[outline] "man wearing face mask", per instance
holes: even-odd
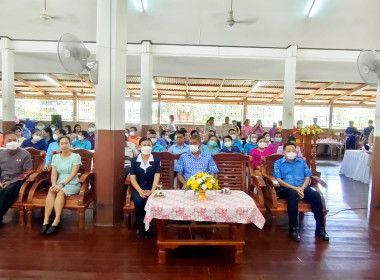
[[[154,138],[156,138],[156,142],[159,144],[165,149],[167,148],[167,144],[165,140],[161,137],[159,137],[154,129],[149,129],[147,132],[147,137],[150,138],[150,135],[153,134],[154,134]],[[164,134],[166,134],[166,131],[164,131]]]
[[[87,140],[91,143],[91,150],[94,150],[95,148],[95,136],[96,128],[94,123],[90,123],[88,126],[88,131],[86,139]]]
[[[233,141],[230,135],[228,135],[223,138],[223,147],[221,151],[219,152],[224,153],[241,153],[239,148],[236,146],[234,146],[232,145]]]
[[[129,131],[129,135],[128,142],[130,142],[134,144],[135,144],[136,148],[139,144],[139,142],[141,138],[137,133],[137,128],[133,126],[131,127],[130,127]]]
[[[254,133],[250,133],[248,137],[247,138],[247,142],[244,147],[244,153],[245,155],[249,155],[251,150],[258,147],[257,142],[257,135]]]
[[[174,171],[178,172],[178,178],[181,184],[185,186],[190,177],[198,173],[203,172],[208,172],[211,174],[215,174],[219,172],[219,171],[212,157],[212,156],[202,154],[200,149],[201,143],[201,139],[199,135],[194,135],[190,137],[190,153],[186,153],[181,155],[181,156],[175,164]]]
[[[165,148],[160,144],[158,142],[156,131],[152,129],[149,129],[147,133],[147,136],[151,141],[153,145],[153,147],[152,151],[155,152],[161,152],[165,151]]]
[[[57,141],[59,138],[65,135],[66,135],[66,131],[64,129],[54,130],[53,138],[55,141],[56,142],[52,142],[49,146],[46,154],[44,170],[47,170],[50,166],[52,158],[52,155],[53,151],[58,151],[60,150],[59,145]]]
[[[283,146],[282,139],[282,133],[280,132],[276,132],[274,136],[274,142],[270,144],[269,144],[268,148],[270,149],[272,154],[278,153],[277,152],[279,147],[282,146]]]
[[[18,179],[26,171],[33,168],[32,161],[30,153],[23,149],[19,148],[17,141],[17,137],[15,133],[11,132],[6,132],[3,136],[3,143],[7,150],[0,150],[0,224],[2,223],[4,215],[18,197],[20,189],[24,181]]]
[[[24,140],[21,146],[21,148],[25,148],[30,147],[34,148],[38,150],[42,150],[47,151],[48,146],[47,145],[45,141],[42,137],[42,133],[40,130],[36,129],[37,130],[32,131],[32,137],[33,138]]]
[[[77,137],[77,140],[72,143],[72,148],[75,149],[80,149],[91,150],[91,143],[87,140],[86,139],[87,133],[84,131],[80,131]]]
[[[170,146],[169,150],[168,151],[173,154],[181,154],[189,152],[189,147],[186,143],[185,145],[185,132],[181,131],[177,131],[175,135],[175,139],[176,143]]]
[[[239,149],[240,153],[243,153],[243,147],[241,142],[238,138],[237,140],[237,134],[235,129],[230,129],[229,132],[229,136],[231,137],[232,141],[232,146],[237,147]],[[225,146],[224,143],[223,142],[222,151]]]
[[[42,137],[45,141],[48,147],[52,142],[56,142],[55,141],[53,138],[53,132],[51,128],[49,127],[45,127],[45,128],[41,130],[42,136]]]
[[[296,144],[288,142],[284,146],[285,157],[280,159],[275,162],[273,175],[280,185],[278,189],[279,197],[287,199],[288,206],[289,226],[289,234],[292,240],[299,242],[300,238],[298,231],[298,201],[301,199],[305,199],[310,203],[316,222],[316,226],[315,235],[325,241],[329,241],[329,237],[325,230],[323,222],[323,212],[322,203],[320,195],[316,190],[309,187],[310,181],[312,174],[305,161],[305,160],[296,157]]]
[[[36,127],[38,130],[42,131],[45,127],[45,126],[44,122],[40,121],[38,121]]]

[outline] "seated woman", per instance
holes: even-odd
[[[160,160],[158,157],[151,154],[152,150],[152,143],[150,139],[145,137],[142,137],[139,142],[139,149],[141,150],[141,154],[131,160],[131,168],[130,170],[132,189],[131,197],[135,206],[135,211],[138,228],[138,238],[150,238],[150,232],[145,230],[144,222],[145,212],[144,208],[147,200],[156,188],[160,178],[161,166]]]
[[[296,153],[298,158],[303,158],[303,155],[301,151],[299,146],[296,145],[296,140],[297,139],[293,136],[289,136],[287,140],[287,142],[289,142],[295,144],[296,146]],[[284,155],[284,150],[283,146],[279,146],[277,152],[277,154]]]
[[[82,149],[91,150],[91,145],[90,141],[86,140],[87,133],[85,131],[81,131],[78,133],[77,140],[72,143],[72,148],[75,149]]]
[[[223,153],[241,153],[241,152],[238,146],[233,146],[233,141],[231,136],[229,135],[228,135],[223,138],[224,143],[223,146],[224,146],[221,151]]]
[[[53,131],[50,127],[46,127],[41,130],[42,134],[42,137],[45,141],[48,147],[51,143],[55,142],[55,140],[53,138]]]
[[[202,145],[201,148],[201,153],[205,155],[209,155],[211,156],[217,154],[221,151],[219,147],[216,145],[218,145],[217,142],[218,139],[217,138],[215,135],[212,135],[207,138],[209,139],[207,143]]]
[[[12,128],[11,131],[15,133],[17,137],[17,141],[20,147],[25,139],[26,140],[22,135],[22,128],[18,126],[16,126]]]
[[[48,147],[47,153],[46,154],[44,170],[48,170],[49,166],[50,168],[52,157],[52,153],[55,151],[59,151],[60,149],[59,145],[57,141],[59,138],[66,135],[66,131],[63,129],[58,129],[54,131],[53,138],[55,141],[56,142],[52,142]]]
[[[33,138],[24,140],[22,144],[21,143],[21,148],[25,148],[30,147],[34,148],[38,150],[42,150],[47,151],[48,146],[47,145],[45,141],[42,137],[42,133],[40,130],[36,129],[32,131],[32,137]]]
[[[272,154],[270,149],[269,149],[264,136],[259,136],[257,141],[258,147],[250,151],[250,156],[252,156],[252,167],[254,171],[255,175],[261,175],[260,167],[261,165],[261,157],[264,156],[268,156]]]
[[[249,155],[251,150],[258,147],[257,142],[257,135],[254,133],[250,133],[247,138],[247,141],[244,147],[244,155]]]
[[[65,197],[68,196],[78,194],[80,190],[79,178],[77,174],[81,163],[81,158],[79,154],[72,153],[70,150],[70,138],[67,136],[63,136],[57,140],[58,142],[61,153],[53,156],[51,178],[52,185],[49,190],[45,204],[45,213],[43,225],[40,234],[53,234],[57,232],[59,225],[62,212],[65,202]],[[55,213],[55,218],[52,224],[50,226],[49,219],[54,207]]]

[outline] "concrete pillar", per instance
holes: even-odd
[[[146,135],[147,130],[152,127],[152,93],[153,89],[152,85],[153,75],[153,65],[152,46],[150,41],[142,41],[141,68],[141,79],[140,102],[140,120],[141,128],[140,135]]]
[[[73,98],[73,121],[76,122],[78,121],[78,99],[76,95]]]
[[[10,131],[15,124],[15,100],[14,77],[14,54],[11,48],[11,40],[7,38],[2,38],[1,43],[2,69],[2,103],[3,119],[2,126],[3,132]]]
[[[247,118],[247,108],[248,110],[247,105],[247,99],[244,99],[243,104],[243,111],[242,122],[242,126]]]
[[[285,63],[284,85],[283,102],[282,132],[285,140],[287,136],[292,134],[294,123],[294,116],[295,94],[296,71],[297,49],[297,45],[292,45],[287,49]]]
[[[374,131],[374,150],[372,156],[371,174],[372,173],[370,184],[368,204],[368,218],[369,226],[380,230],[380,171],[379,173],[380,167],[380,82],[377,89],[376,110],[375,109]]]
[[[105,226],[110,226],[121,223],[123,218],[124,186],[124,152],[125,142],[124,138],[125,114],[126,61],[127,49],[127,0],[97,0],[97,59],[99,63],[99,75],[98,84],[96,88],[96,124],[98,131],[96,137],[97,144],[96,145],[94,166],[95,168],[95,191],[96,195],[95,212],[95,221],[96,225]]]

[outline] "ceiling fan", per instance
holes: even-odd
[[[256,18],[248,20],[237,21],[234,19],[233,12],[233,0],[231,0],[230,12],[229,10],[228,14],[228,18],[226,22],[226,23],[228,27],[232,27],[236,24],[251,24],[255,23],[258,19]]]

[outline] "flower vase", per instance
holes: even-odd
[[[202,190],[200,192],[199,190],[198,199],[199,200],[206,200],[207,199],[206,195],[206,191]]]

